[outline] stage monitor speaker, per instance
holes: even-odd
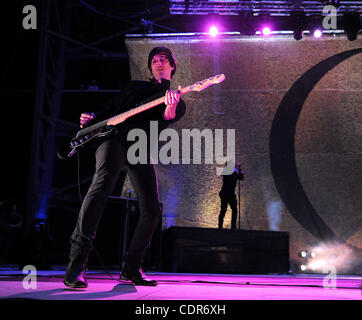
[[[102,267],[121,268],[124,259],[123,255],[123,251],[128,249],[129,245],[134,233],[140,214],[139,204],[137,199],[116,197],[109,197],[104,211],[97,230],[96,239],[94,245],[101,258],[102,263],[94,250],[90,256],[88,264],[91,267]],[[148,248],[143,264],[145,270],[157,269],[159,267],[161,244],[161,228],[162,220],[161,218]],[[126,246],[124,249],[124,242]]]
[[[162,232],[162,255],[160,269],[165,272],[208,273],[254,274],[279,273],[284,273],[288,272],[290,268],[289,261],[289,233],[285,232],[223,229],[204,228],[176,227],[172,227]]]

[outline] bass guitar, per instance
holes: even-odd
[[[116,132],[116,126],[127,120],[129,118],[163,103],[165,100],[165,96],[157,99],[107,119],[79,130],[72,138],[62,142],[58,147],[57,153],[59,158],[66,159],[71,157],[85,146],[95,140],[101,139],[110,136]],[[189,92],[195,91],[199,92],[214,84],[218,84],[225,80],[225,74],[220,74],[197,82],[182,89],[179,93],[180,96]]]

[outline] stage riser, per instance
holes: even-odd
[[[266,273],[285,273],[289,271],[289,234],[284,232],[242,230],[222,230],[210,228],[200,228],[172,227],[162,232],[162,248],[161,271],[168,272],[226,273],[238,274],[243,273],[261,274]]]

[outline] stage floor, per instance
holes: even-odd
[[[323,274],[263,275],[199,274],[146,272],[150,278],[158,280],[159,284],[154,287],[135,286],[118,282],[118,271],[92,270],[88,272],[88,289],[69,289],[63,283],[64,270],[37,271],[36,278],[29,282],[21,270],[0,269],[0,299],[74,300],[362,300],[362,276],[343,275],[337,275],[336,279],[330,280]],[[29,285],[36,284],[36,288]]]

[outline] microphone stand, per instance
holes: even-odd
[[[239,163],[238,170],[238,190],[239,188],[238,193],[238,208],[239,224],[239,231],[240,229],[240,182],[241,180],[239,178],[240,172],[241,170],[240,165]]]

